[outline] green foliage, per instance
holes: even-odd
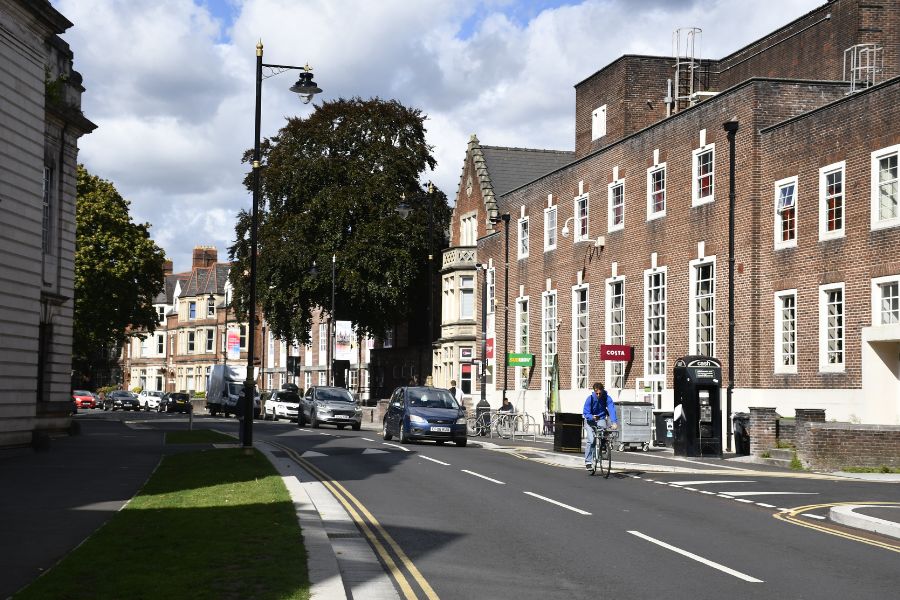
[[[848,467],[841,469],[846,472],[861,473],[883,473],[888,474],[895,473],[900,473],[900,467],[891,467],[886,465],[882,465],[877,467]]]
[[[140,386],[135,386],[130,390],[133,392],[137,394],[138,394],[144,389]]]
[[[793,443],[779,439],[777,440],[776,441],[776,448],[781,449],[791,449],[795,447]]]
[[[113,184],[90,173],[80,164],[77,171],[74,334],[73,345],[74,368],[84,374],[90,373],[93,366],[108,357],[108,349],[119,347],[131,329],[154,331],[158,317],[152,304],[154,299],[163,289],[163,276],[164,253],[149,236],[149,224],[136,224],[131,219],[128,202],[118,193]]]
[[[769,451],[765,451],[760,454],[761,458],[771,458],[771,454]]]
[[[429,194],[419,183],[420,174],[436,165],[425,139],[424,114],[395,101],[355,99],[326,102],[307,118],[291,118],[278,135],[262,144],[262,160],[258,266],[258,301],[273,332],[280,338],[309,342],[312,308],[332,306],[332,255],[336,255],[335,302],[338,319],[351,320],[360,333],[382,334],[389,325],[408,316],[411,307],[427,306],[428,254],[435,256],[430,265],[436,274],[440,264],[438,257],[451,212],[445,195],[437,190]],[[238,312],[245,313],[249,301],[247,273],[248,269],[250,216],[247,212],[240,214],[236,230],[237,243],[230,249],[231,258],[240,264],[230,272]],[[405,219],[396,211],[402,202],[412,211]],[[252,191],[253,173],[244,182]],[[315,277],[308,272],[314,263],[318,269]],[[248,151],[244,161],[253,160]]]
[[[193,398],[205,398],[206,396],[206,392],[204,391],[195,391],[191,394]]]
[[[803,466],[796,452],[794,452],[790,463],[790,468],[794,470],[803,470]]]

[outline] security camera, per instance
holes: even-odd
[[[595,247],[601,248],[601,249],[605,247],[605,236],[598,236],[594,244]]]

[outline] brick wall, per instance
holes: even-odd
[[[864,425],[841,423],[810,422],[807,426],[808,434],[801,441],[798,451],[798,456],[805,467],[817,470],[836,470],[850,466],[862,466],[877,467],[881,466],[900,467],[900,426],[880,425]]]
[[[777,432],[777,415],[774,408],[762,407],[750,407],[750,424],[749,428],[750,442],[750,455],[760,457],[763,453],[776,446]]]

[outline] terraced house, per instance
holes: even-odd
[[[558,359],[563,410],[577,412],[593,381],[604,381],[618,400],[650,400],[656,409],[673,410],[673,364],[679,357],[697,354],[717,357],[727,366],[732,341],[735,378],[721,382],[733,386],[733,411],[771,405],[787,416],[796,408],[825,408],[829,419],[900,425],[900,192],[897,187],[900,138],[900,3],[896,0],[833,0],[722,59],[698,56],[700,30],[677,29],[675,57],[624,55],[575,85],[575,141],[571,159],[507,190],[492,185],[517,165],[493,166],[474,139],[467,148],[452,224],[452,247],[445,254],[444,338],[434,360],[442,368],[441,383],[477,369],[471,359],[481,359],[481,296],[486,295],[487,397],[496,408],[504,392],[532,415],[545,411],[554,360]],[[469,350],[455,349],[462,295],[477,297],[465,326]],[[534,369],[504,366],[503,351],[534,354]],[[626,349],[625,361],[601,352],[601,344]],[[729,299],[734,299],[734,335],[729,335]],[[730,211],[729,183],[734,175],[734,210]],[[734,254],[730,255],[729,226],[734,226]],[[485,274],[470,271],[476,262],[487,267]],[[475,374],[471,387],[476,395],[481,379]],[[463,256],[469,272],[457,269]]]

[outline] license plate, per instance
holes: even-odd
[[[436,426],[432,426],[430,431],[448,433],[450,432],[450,427]]]
[[[346,415],[334,415],[334,418],[341,419],[346,419],[349,417]]]

